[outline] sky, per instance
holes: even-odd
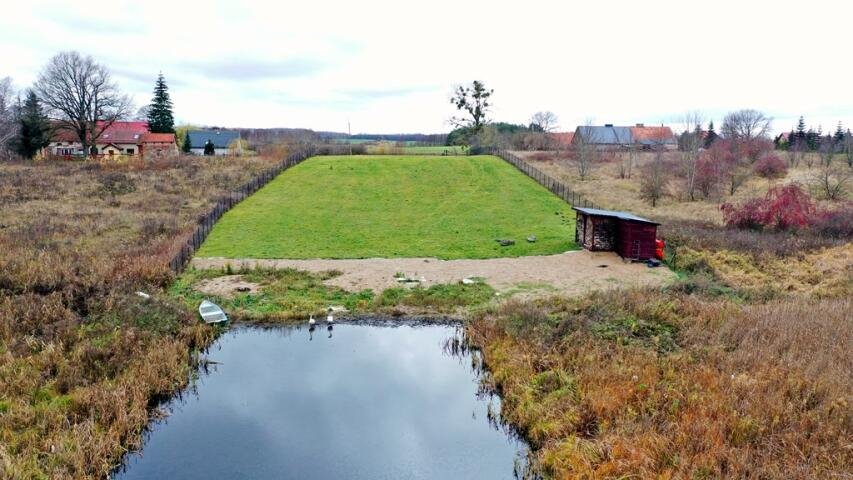
[[[824,0],[800,1],[552,1],[505,2],[472,0],[299,2],[114,0],[58,1],[27,0],[6,3],[0,10],[0,77],[11,76],[18,89],[30,86],[53,54],[72,49],[91,56],[109,68],[118,84],[140,106],[149,102],[157,73],[166,75],[178,122],[229,127],[296,127],[345,132],[349,121],[353,133],[439,133],[451,130],[448,119],[456,113],[448,100],[455,86],[478,79],[494,90],[491,119],[525,124],[534,112],[547,109],[557,114],[561,131],[586,123],[667,124],[676,127],[687,112],[698,112],[718,125],[727,111],[754,108],[774,118],[774,132],[789,131],[801,114],[809,125],[833,131],[839,121],[853,128],[853,36],[850,32],[853,2]]]

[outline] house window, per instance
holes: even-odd
[[[133,148],[127,148],[126,151],[126,153],[131,155],[135,153],[135,149]]]

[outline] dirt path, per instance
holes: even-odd
[[[196,258],[192,260],[193,267],[203,269],[248,266],[287,268],[316,272],[336,270],[343,274],[325,282],[352,291],[370,288],[377,291],[400,285],[393,277],[399,272],[410,278],[425,279],[422,284],[428,286],[435,284],[460,282],[464,277],[482,277],[498,291],[509,293],[557,292],[571,294],[581,293],[588,290],[631,285],[659,285],[675,277],[667,268],[649,268],[643,264],[626,263],[614,253],[581,250],[554,255],[488,259],[439,260],[432,258],[311,259],[313,260]]]

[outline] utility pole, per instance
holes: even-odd
[[[351,131],[351,127],[349,119],[347,120],[348,128],[348,137],[349,151],[349,155],[352,156],[353,155],[352,148]]]

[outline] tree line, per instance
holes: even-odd
[[[130,118],[133,107],[132,99],[120,90],[108,69],[91,57],[74,51],[60,53],[51,58],[39,74],[32,86],[15,94],[10,77],[0,80],[0,153],[10,159],[14,154],[30,160],[49,145],[57,132],[61,130],[70,133],[82,147],[84,154],[97,154],[95,146],[106,130],[116,122]],[[137,118],[147,121],[151,133],[175,133],[173,107],[164,76],[160,73],[156,79],[151,102],[139,111]]]

